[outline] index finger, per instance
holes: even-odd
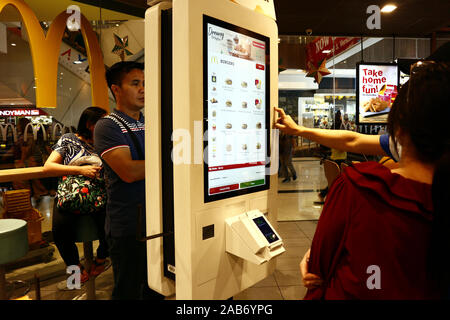
[[[283,109],[282,108],[274,107],[275,111],[276,111],[282,116],[280,117],[285,117],[286,115]]]

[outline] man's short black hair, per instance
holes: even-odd
[[[115,97],[113,92],[110,87],[114,84],[120,86],[122,81],[126,74],[130,73],[134,69],[144,70],[144,64],[139,62],[131,61],[124,61],[113,64],[107,71],[105,75],[108,86]]]

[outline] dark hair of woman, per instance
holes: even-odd
[[[415,64],[411,70],[411,77],[406,85],[402,87],[398,96],[401,100],[395,101],[388,119],[388,130],[391,136],[402,144],[402,137],[408,137],[415,150],[415,157],[423,163],[433,165],[434,169],[432,186],[433,214],[432,231],[428,267],[430,279],[437,287],[443,297],[449,297],[450,290],[450,210],[448,202],[450,195],[450,130],[445,123],[450,117],[450,109],[448,105],[450,98],[450,64],[441,62],[426,61]]]
[[[87,140],[93,139],[92,138],[92,133],[90,129],[89,130],[89,126],[94,125],[101,118],[107,113],[104,109],[97,107],[87,107],[83,112],[80,117],[77,129],[77,134],[83,138]]]

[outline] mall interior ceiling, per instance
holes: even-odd
[[[280,35],[305,35],[320,36],[325,35],[348,36],[383,37],[429,37],[434,33],[448,33],[450,29],[450,0],[331,0],[308,1],[290,0],[273,0],[275,7]],[[149,7],[146,0],[77,0],[80,2],[143,17],[145,10]],[[366,22],[371,14],[366,12],[369,5],[377,5],[381,8],[388,3],[394,3],[398,9],[388,14],[381,14],[380,29],[371,30],[367,28]]]

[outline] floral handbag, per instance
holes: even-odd
[[[81,175],[68,175],[62,177],[58,185],[57,192],[57,205],[58,209],[76,214],[85,214],[94,213],[103,210],[106,205],[106,186],[104,178],[91,178]]]

